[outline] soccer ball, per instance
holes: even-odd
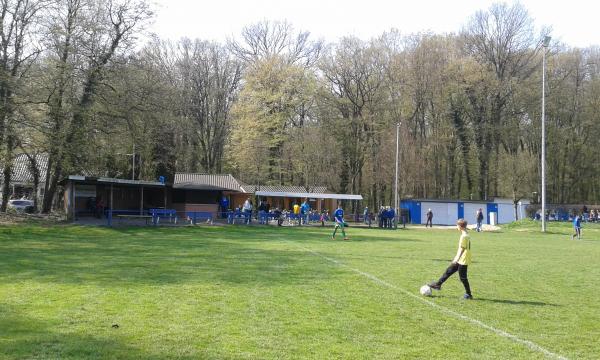
[[[430,296],[432,295],[432,291],[431,287],[427,285],[423,285],[420,289],[420,294],[424,296]]]

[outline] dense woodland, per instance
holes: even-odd
[[[496,196],[534,199],[540,188],[542,54],[546,51],[546,110],[548,202],[557,203],[596,202],[600,201],[600,48],[579,49],[554,41],[546,49],[541,41],[552,29],[538,27],[522,4],[497,4],[473,14],[457,34],[406,34],[394,29],[370,40],[346,37],[335,43],[326,43],[284,21],[264,21],[246,26],[240,35],[222,44],[192,38],[169,42],[146,32],[154,12],[147,2],[136,0],[0,0],[0,162],[4,179],[2,211],[6,209],[14,156],[26,152],[34,163],[36,153],[49,155],[49,171],[40,210],[48,213],[61,193],[60,182],[68,174],[92,174],[131,179],[133,158],[128,155],[135,149],[136,178],[156,180],[161,174],[171,180],[175,172],[230,173],[249,184],[323,185],[336,192],[363,194],[368,206],[393,205],[394,189],[396,127],[399,122],[400,153],[399,192],[401,197],[485,199]]]

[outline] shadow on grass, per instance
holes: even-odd
[[[544,306],[551,306],[556,307],[561,306],[556,304],[536,301],[515,300],[503,299],[493,299],[479,298],[475,298],[475,301],[480,301],[498,303],[514,305],[521,305]]]
[[[303,284],[334,276],[337,272],[317,258],[297,249],[275,249],[256,232],[213,229],[122,229],[116,230],[74,227],[64,229],[44,230],[32,229],[13,232],[8,239],[0,235],[0,282],[14,282],[32,280],[44,282],[112,285],[119,284],[137,285],[141,284],[198,283],[218,284],[223,283],[245,284],[256,283],[267,286],[275,286],[279,284]]]
[[[359,234],[353,233],[351,229],[346,229],[346,233],[349,239],[344,241],[341,233],[339,230],[336,234],[336,239],[332,241],[347,242],[421,242],[422,240],[406,237],[406,233],[401,236],[389,236],[387,237],[374,235],[375,231],[369,231],[369,235],[362,232]],[[319,240],[322,242],[332,242],[331,237],[334,228],[319,228],[319,230],[303,228],[295,234],[283,233],[281,235],[288,235],[291,237],[287,240],[293,240],[296,238],[301,238],[305,237],[309,240]],[[385,231],[385,233],[392,235],[399,234]]]
[[[0,348],[0,358],[7,359],[102,359],[110,358],[129,359],[158,359],[162,356],[145,353],[127,344],[119,339],[118,329],[115,329],[113,334],[106,332],[104,336],[95,337],[88,335],[82,335],[70,332],[65,328],[65,324],[52,324],[28,317],[18,313],[13,308],[0,305],[0,337],[2,346]],[[108,328],[112,324],[107,324]]]

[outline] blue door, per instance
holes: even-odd
[[[458,204],[457,202],[458,210],[458,218],[460,219],[464,219],[464,204],[463,202],[459,202]]]
[[[489,214],[493,212],[495,215],[496,223],[498,223],[498,205],[494,203],[488,203],[487,206],[487,223],[489,226],[490,222],[490,218]]]

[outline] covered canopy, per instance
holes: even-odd
[[[70,175],[64,181],[70,181],[88,184],[96,184],[103,185],[101,184],[112,185],[123,185],[134,186],[157,187],[165,187],[165,183],[158,182],[139,180],[134,180],[114,178],[102,177],[95,177],[75,175]]]
[[[256,191],[255,194],[257,196],[280,197],[297,198],[308,198],[325,199],[348,200],[363,200],[362,195],[342,194],[315,193],[293,192],[283,192],[261,191]]]

